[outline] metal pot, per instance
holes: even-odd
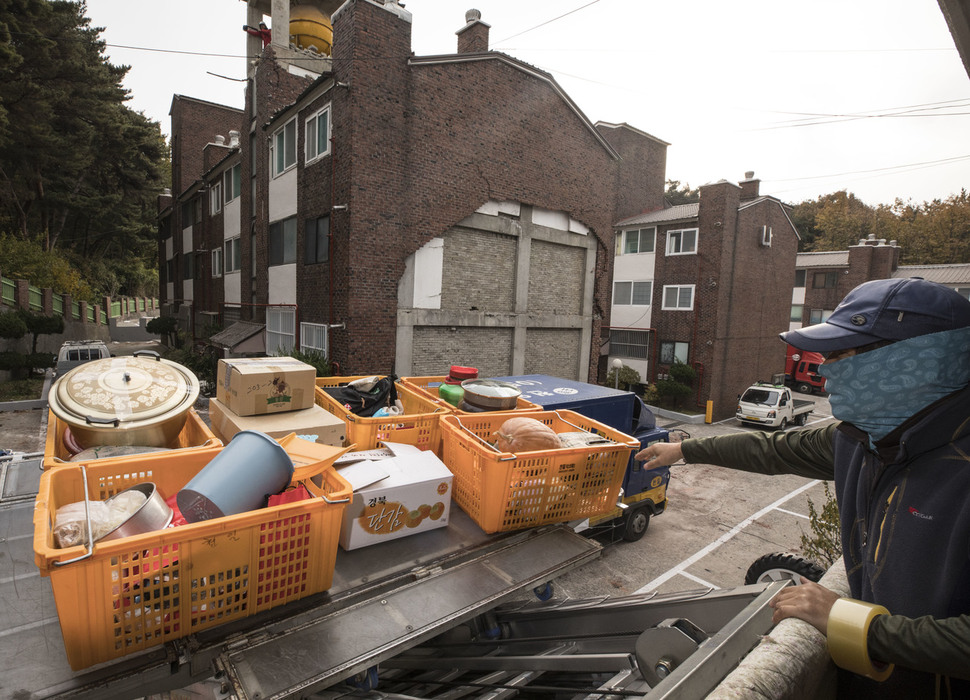
[[[200,388],[197,377],[182,365],[163,359],[155,352],[141,351],[132,356],[109,358],[89,362],[71,370],[56,380],[51,387],[48,398],[50,408],[56,417],[68,425],[74,438],[82,448],[104,445],[139,445],[157,447],[174,447],[190,410],[198,397]]]
[[[174,513],[162,497],[154,483],[143,483],[122,491],[108,499],[108,503],[129,491],[138,491],[144,494],[147,498],[146,502],[120,525],[98,540],[100,542],[113,540],[163,529],[167,527],[172,521]]]
[[[491,411],[496,410],[508,410],[515,409],[519,398],[521,394],[521,390],[513,384],[492,379],[468,379],[461,383],[464,392],[463,400],[477,408]]]

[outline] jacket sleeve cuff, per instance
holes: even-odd
[[[867,646],[868,632],[871,621],[876,617],[889,612],[885,607],[846,598],[839,598],[831,609],[828,619],[827,634],[828,649],[835,664],[841,668],[878,681],[885,681],[895,668],[892,664],[875,663],[870,659]]]

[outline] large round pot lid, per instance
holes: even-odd
[[[88,362],[68,372],[56,382],[49,398],[51,408],[58,417],[83,423],[134,422],[153,422],[183,412],[193,405],[199,393],[199,383],[195,375],[181,365],[159,358],[153,352],[151,357],[139,356],[110,358]]]

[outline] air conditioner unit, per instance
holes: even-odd
[[[772,230],[770,226],[764,225],[761,229],[761,238],[760,242],[762,246],[770,247],[772,238]]]

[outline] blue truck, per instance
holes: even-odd
[[[540,374],[498,377],[494,379],[514,384],[521,390],[523,398],[541,406],[546,410],[569,409],[640,440],[641,449],[655,442],[669,442],[669,430],[657,427],[654,415],[638,396],[631,392]],[[642,538],[648,527],[650,518],[664,512],[667,503],[666,492],[670,476],[669,467],[645,469],[641,463],[634,460],[632,452],[624,477],[620,499],[613,510],[577,524],[576,530],[587,530],[594,535],[607,529],[613,532],[619,532],[624,540],[635,541]]]

